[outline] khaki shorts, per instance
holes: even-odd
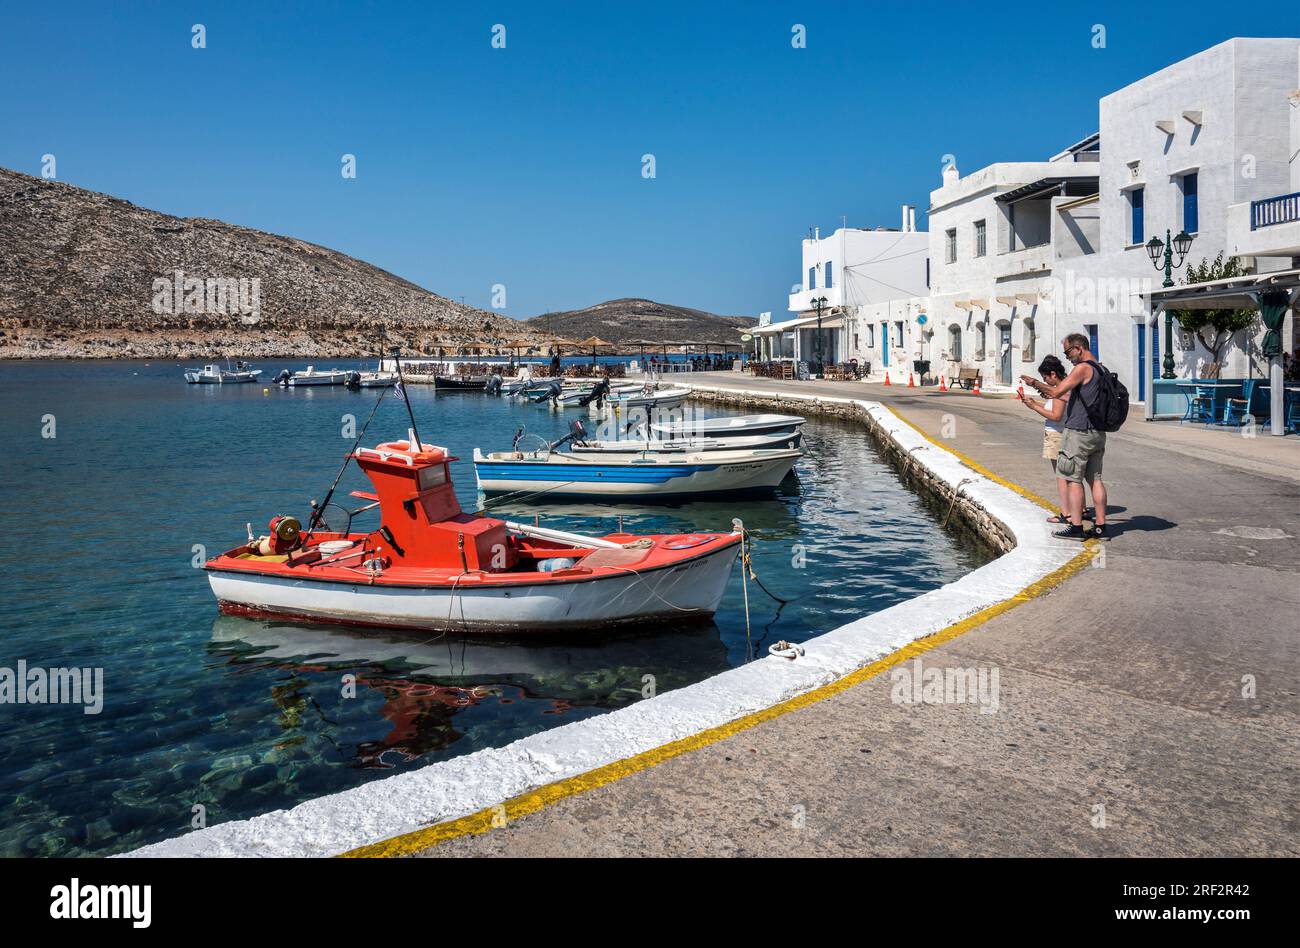
[[[1058,457],[1062,434],[1062,431],[1049,428],[1044,428],[1043,447],[1043,458],[1052,461],[1056,461]]]
[[[1101,477],[1106,441],[1106,432],[1093,430],[1085,431],[1067,428],[1063,433],[1057,460],[1057,475],[1067,480],[1080,483],[1093,481]]]

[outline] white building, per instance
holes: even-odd
[[[824,239],[817,230],[802,242],[801,282],[792,287],[788,307],[791,318],[754,329],[761,359],[784,358],[816,364],[819,355],[826,364],[864,358],[866,341],[872,332],[866,316],[899,301],[927,294],[929,241],[926,234],[915,230],[915,208],[904,206],[901,229],[879,228],[874,229],[840,228]]]
[[[933,370],[954,377],[960,367],[979,369],[986,386],[997,384],[1013,387],[1020,374],[1032,371],[1044,352],[1037,339],[1055,332],[1053,283],[1064,262],[1096,252],[1099,227],[1097,208],[1099,139],[1094,134],[1045,161],[994,164],[962,178],[954,163],[944,168],[944,186],[931,193],[930,226],[932,281],[926,323],[919,334],[919,357],[931,361]]]
[[[926,332],[919,338],[921,356],[980,369],[986,381],[1007,382],[1028,371],[1069,332],[1087,332],[1098,357],[1120,375],[1135,400],[1144,401],[1169,341],[1161,336],[1141,296],[1162,282],[1145,244],[1185,230],[1194,238],[1184,266],[1226,252],[1267,270],[1287,265],[1300,245],[1296,200],[1297,75],[1300,39],[1232,39],[1160,71],[1101,99],[1099,132],[1045,162],[996,164],[962,177],[950,166],[941,188],[932,193],[929,224],[933,273]],[[1261,375],[1254,336],[1232,340],[1219,357],[1223,377]],[[1212,356],[1191,334],[1174,334],[1175,372],[1182,377],[1204,374]],[[1284,259],[1264,262],[1265,251]]]

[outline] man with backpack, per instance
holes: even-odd
[[[1124,423],[1128,407],[1128,392],[1115,375],[1098,363],[1090,350],[1088,336],[1076,332],[1063,339],[1064,353],[1074,367],[1060,383],[1052,384],[1024,375],[1021,380],[1047,397],[1058,398],[1069,392],[1057,465],[1057,475],[1068,481],[1067,491],[1069,524],[1053,535],[1065,539],[1107,538],[1106,521],[1107,495],[1101,478],[1107,431],[1117,430]],[[1095,507],[1092,530],[1083,529],[1084,480],[1090,484]]]

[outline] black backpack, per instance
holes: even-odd
[[[1093,428],[1106,432],[1118,431],[1127,418],[1130,398],[1128,390],[1119,379],[1117,375],[1093,360],[1088,360],[1086,364],[1092,367],[1098,378],[1097,396],[1093,404],[1083,403],[1090,423]]]

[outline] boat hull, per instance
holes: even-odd
[[[689,421],[656,423],[650,426],[654,437],[667,440],[686,438],[720,438],[779,434],[797,432],[805,422],[803,417],[769,414],[750,416],[730,416]]]
[[[293,375],[286,384],[291,387],[314,386],[344,385],[346,379],[346,373],[330,373],[310,376]]]
[[[589,455],[582,461],[559,463],[487,459],[476,459],[475,467],[480,489],[489,494],[524,492],[539,494],[540,498],[561,498],[603,496],[626,498],[659,499],[689,496],[741,494],[773,490],[785,479],[800,456],[799,451],[781,451],[775,457],[730,461],[670,464],[632,465]]]
[[[738,437],[725,439],[631,440],[596,441],[572,444],[569,449],[575,454],[585,455],[596,454],[646,452],[669,453],[687,453],[752,449],[795,449],[800,447],[802,435],[798,430],[792,433]]]
[[[487,377],[475,378],[463,378],[456,376],[435,376],[435,388],[440,390],[455,391],[482,391],[486,389]]]
[[[365,626],[456,632],[479,635],[559,634],[578,631],[595,632],[628,625],[708,619],[716,612],[741,546],[736,541],[696,557],[657,567],[602,576],[509,585],[477,585],[468,581],[453,587],[371,585],[364,582],[330,582],[233,571],[209,571],[208,577],[222,613]]]

